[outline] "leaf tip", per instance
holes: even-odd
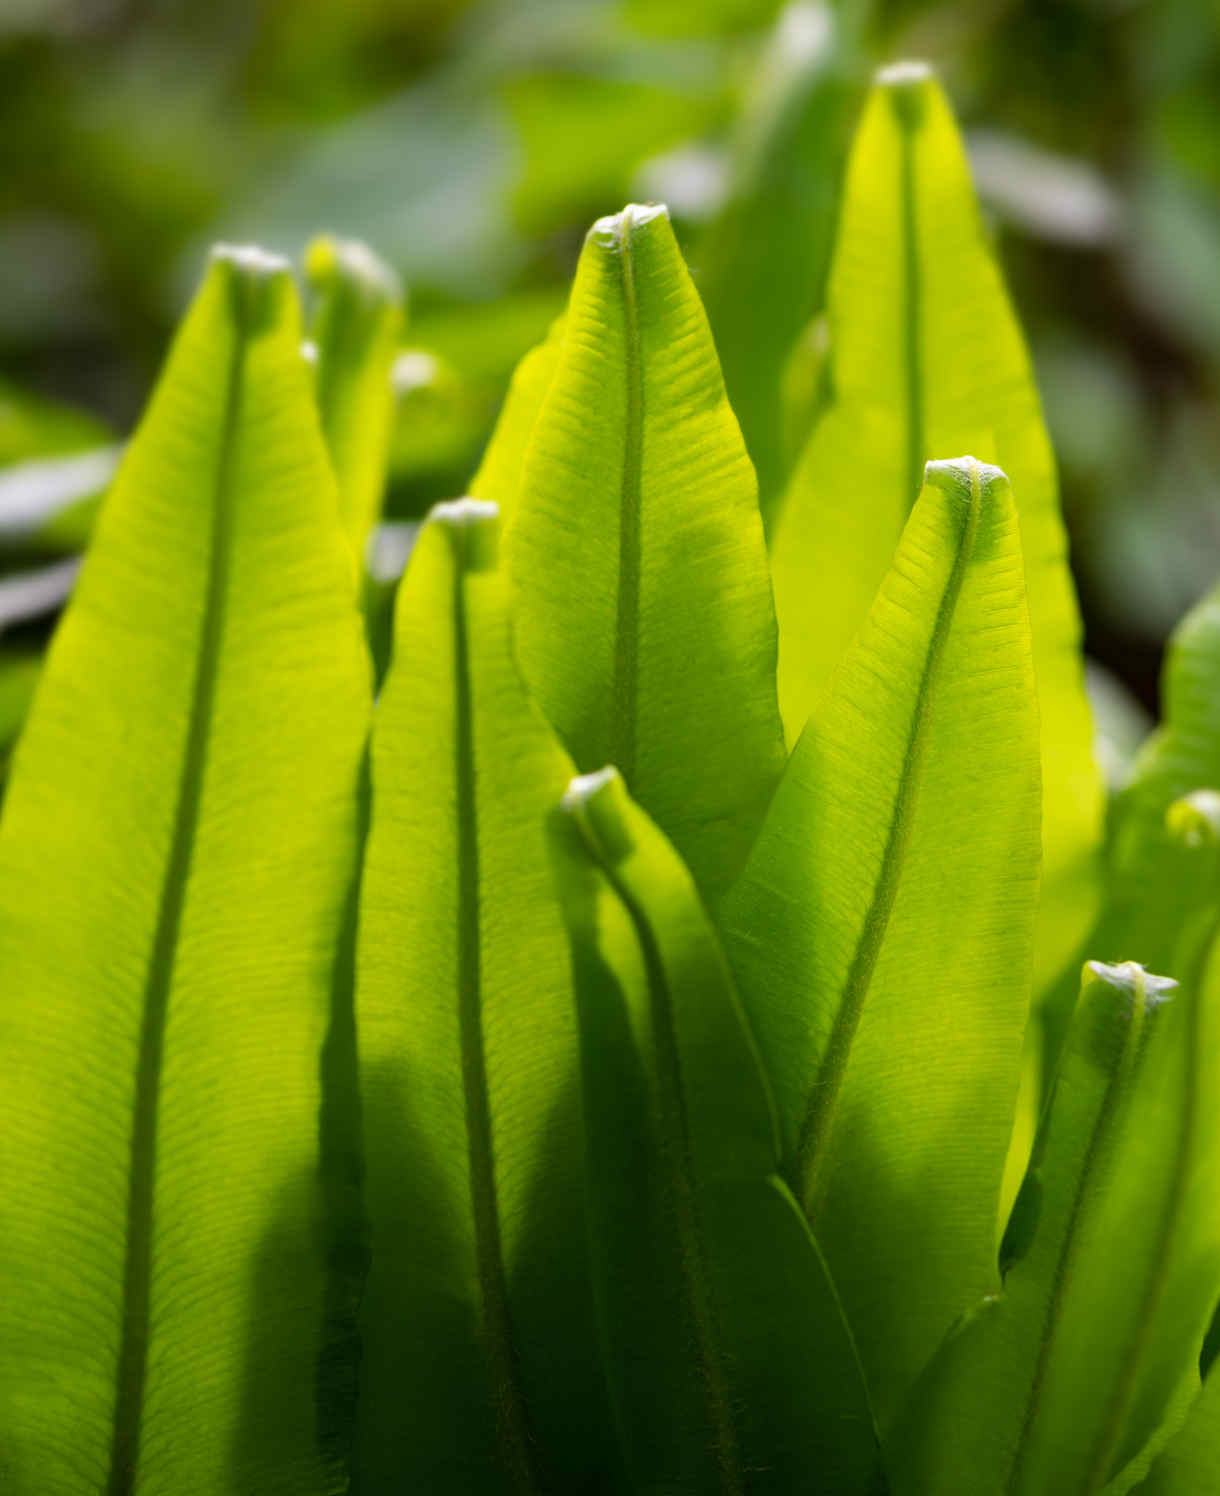
[[[629,855],[634,846],[627,819],[628,796],[620,772],[612,764],[598,770],[575,776],[570,782],[560,803],[560,809],[578,824],[587,848],[599,863],[611,867]]]
[[[273,320],[283,308],[285,298],[295,299],[295,284],[290,263],[286,258],[257,246],[217,243],[210,252],[209,278],[218,277],[227,292],[236,319],[249,330]]]
[[[497,503],[468,496],[435,504],[427,516],[426,523],[444,530],[449,539],[456,565],[465,572],[494,571],[498,561],[500,522],[500,509]]]
[[[924,485],[938,488],[949,496],[960,498],[964,504],[985,503],[990,499],[1008,493],[1010,486],[1007,475],[1000,467],[986,463],[968,455],[958,458],[927,461],[924,471]]]
[[[632,203],[625,206],[619,213],[602,217],[595,221],[588,233],[587,241],[617,252],[634,239],[636,233],[654,223],[661,223],[668,227],[670,220],[668,207],[665,203],[641,204]]]
[[[1175,979],[1150,973],[1137,961],[1124,961],[1111,964],[1096,960],[1085,962],[1084,979],[1086,985],[1104,985],[1122,996],[1128,1005],[1141,999],[1143,1006],[1150,1008],[1167,1001],[1179,986]]]
[[[349,286],[370,303],[400,304],[403,298],[402,283],[397,274],[362,241],[321,234],[311,242],[306,251],[304,265],[306,279],[314,293],[324,292],[340,283]]]
[[[1220,791],[1205,788],[1196,790],[1172,802],[1166,810],[1165,821],[1166,830],[1173,839],[1189,849],[1220,846]]]
[[[928,62],[913,59],[900,61],[881,67],[874,75],[875,87],[888,96],[895,115],[900,125],[907,130],[917,129],[922,122],[925,104],[930,94],[937,86],[935,71]]]

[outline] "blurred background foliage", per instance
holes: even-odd
[[[820,298],[845,148],[872,68],[904,55],[937,65],[966,129],[980,189],[1034,353],[1059,460],[1090,651],[1151,709],[1165,632],[1220,572],[1220,0],[793,0],[200,0],[0,0],[0,775],[8,722],[19,720],[45,637],[121,442],[137,417],[210,240],[251,239],[296,257],[320,229],[364,239],[401,273],[410,291],[387,510],[401,521],[462,490],[477,463],[514,363],[558,315],[587,223],[632,198],[667,200],[709,312],[766,497],[774,494],[817,398]],[[391,577],[404,553],[389,532],[376,563]],[[1112,707],[1138,735],[1139,709],[1119,692]]]

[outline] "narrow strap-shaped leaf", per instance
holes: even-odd
[[[852,149],[828,294],[830,398],[792,478],[775,527],[772,562],[780,634],[780,701],[789,738],[794,740],[872,604],[919,488],[925,459],[966,450],[1008,472],[1018,506],[1042,727],[1044,889],[1036,951],[1040,987],[1055,977],[1076,951],[1096,910],[1096,856],[1103,803],[1079,652],[1080,626],[1067,563],[1054,466],[1027,353],[982,224],[963,147],[944,94],[923,65],[906,64],[879,74]]]
[[[505,582],[496,569],[496,506],[467,498],[435,509],[421,532],[399,594],[394,658],[380,699],[373,741],[373,817],[363,880],[357,999],[373,1263],[363,1306],[364,1353],[359,1441],[362,1489],[532,1493],[552,1488],[547,1461],[585,1460],[585,1470],[562,1469],[553,1489],[577,1489],[601,1456],[580,1420],[595,1411],[600,1390],[579,1185],[583,1146],[578,1125],[555,1135],[578,1071],[567,946],[550,879],[544,823],[570,776],[572,765],[524,694],[509,649]],[[538,1330],[555,1319],[562,1305],[563,1343]],[[548,1253],[541,1270],[522,1256],[537,1249]]]
[[[524,355],[514,372],[502,410],[479,467],[469,486],[470,495],[499,504],[505,523],[515,513],[520,493],[527,448],[544,400],[553,380],[562,349],[565,319],[559,316],[551,326],[545,339]]]
[[[893,1469],[905,1472],[903,1490],[947,1496],[1090,1496],[1133,1459],[1167,1416],[1177,1416],[1198,1382],[1197,1359],[1220,1271],[1220,1234],[1216,1229],[1214,1141],[1215,1015],[1202,993],[1196,947],[1191,987],[1169,996],[1176,984],[1133,963],[1088,965],[1071,1034],[1005,1246],[1007,1269],[1003,1293],[988,1300],[950,1335],[917,1389],[892,1445]],[[1214,839],[1205,856],[1214,905],[1216,862]]]
[[[580,1022],[591,1219],[601,1332],[632,1489],[713,1492],[860,1492],[879,1490],[878,1449],[858,1361],[825,1264],[794,1199],[778,1175],[778,1137],[770,1096],[720,948],[689,873],[665,838],[630,800],[616,771],[609,769],[573,780],[556,825],[557,864],[572,945]]]
[[[1026,1018],[1038,861],[1038,748],[1029,633],[1015,514],[1005,475],[968,459],[928,465],[924,488],[867,622],[795,749],[756,847],[722,914],[727,950],[777,1095],[788,1177],[808,1210],[852,1322],[882,1425],[953,1319],[993,1284],[997,1196],[1015,1100],[1021,1037]]]
[[[337,1003],[335,959],[358,855],[358,790],[369,706],[369,680],[335,488],[317,419],[289,267],[256,251],[219,252],[175,342],[166,370],[105,504],[79,585],[53,645],[15,761],[0,831],[0,1036],[5,1082],[0,1098],[0,1457],[5,1492],[87,1496],[333,1490],[317,1435],[314,1388],[326,1312],[318,1148],[321,1048]]]
[[[775,624],[753,473],[724,390],[707,323],[663,209],[631,207],[594,225],[586,240],[568,311],[559,362],[528,445],[518,512],[507,536],[519,655],[527,682],[582,770],[616,764],[639,802],[673,840],[704,890],[718,895],[739,869],[782,767],[783,745],[775,693]]]
[[[699,282],[725,375],[726,385],[756,467],[765,511],[773,502],[786,471],[779,379],[799,331],[822,305],[844,155],[850,123],[860,105],[850,21],[828,4],[785,6],[750,85],[730,151],[730,175],[724,201],[699,240]]]
[[[363,570],[367,541],[380,515],[394,408],[391,372],[403,321],[403,294],[397,276],[361,242],[321,237],[310,245],[304,265],[313,299],[309,333],[316,350],[318,399],[323,426],[340,489],[341,515],[359,568]]]

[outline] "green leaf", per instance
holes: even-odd
[[[403,296],[398,278],[363,243],[321,236],[310,245],[306,258],[306,276],[314,299],[309,332],[316,349],[318,399],[323,427],[339,484],[341,515],[359,568],[363,569],[367,540],[380,515],[394,412],[391,370],[403,321]]]
[[[552,384],[562,350],[565,319],[559,316],[553,323],[545,339],[526,354],[514,372],[503,408],[478,470],[468,486],[471,495],[498,504],[507,521],[517,509],[527,448],[544,400]]]
[[[851,153],[828,293],[830,399],[800,459],[775,525],[772,564],[780,632],[780,701],[789,738],[794,739],[826,687],[833,669],[863,622],[920,487],[924,459],[963,450],[1002,467],[1010,476],[1019,511],[1042,730],[1044,888],[1037,941],[1038,987],[1053,979],[1075,953],[1093,918],[1102,797],[1079,653],[1080,626],[1066,559],[1066,540],[1058,509],[1054,466],[1026,351],[974,200],[964,151],[943,92],[922,65],[904,64],[879,74]]]
[[[729,184],[723,203],[699,242],[700,286],[724,371],[726,385],[756,467],[765,510],[774,499],[789,465],[784,449],[780,382],[786,360],[802,326],[821,308],[836,215],[839,182],[851,118],[860,102],[854,79],[847,23],[826,4],[790,4],[782,13],[750,85],[731,147]]]
[[[1015,512],[1005,475],[968,459],[928,465],[923,489],[868,619],[796,747],[745,872],[721,911],[728,953],[778,1101],[787,1176],[809,1213],[856,1336],[882,1428],[955,1316],[994,1285],[998,1193],[1014,1108],[1027,1003],[1038,864],[1038,742],[1029,633]]]
[[[1167,1420],[1178,1421],[1198,1380],[1197,1359],[1220,1277],[1220,1231],[1216,1208],[1216,985],[1200,981],[1201,953],[1196,949],[1185,989],[1132,963],[1088,965],[1071,1034],[1009,1235],[1004,1291],[987,1300],[949,1336],[918,1388],[891,1448],[893,1467],[905,1473],[901,1490],[950,1496],[1089,1496],[1136,1458]],[[1214,929],[1218,842],[1212,827],[1205,862]]]
[[[0,786],[4,784],[12,751],[28,711],[41,671],[41,657],[36,653],[28,651],[6,650],[0,653]]]
[[[368,672],[335,489],[316,416],[292,277],[286,264],[253,250],[219,251],[176,340],[165,372],[106,502],[81,580],[52,646],[32,716],[17,751],[0,830],[0,1046],[5,1058],[0,1114],[5,1188],[0,1206],[0,1459],[6,1492],[66,1495],[332,1491],[332,1452],[319,1448],[315,1382],[326,1313],[325,1261],[319,1235],[319,1050],[345,995],[335,959],[358,857],[358,785],[369,707]]]
[[[1216,1472],[1220,1467],[1220,1364],[1214,1364],[1200,1392],[1196,1396],[1182,1425],[1154,1463],[1145,1480],[1135,1488],[1137,1496],[1206,1496],[1214,1485]]]
[[[783,765],[783,742],[775,695],[775,626],[754,476],[725,393],[707,323],[663,209],[630,207],[590,230],[578,269],[556,371],[527,447],[520,502],[508,539],[519,657],[528,684],[582,770],[616,763],[635,797],[674,842],[705,892],[717,896],[739,870]]]
[[[824,1262],[796,1202],[779,1176],[779,1140],[771,1098],[720,948],[689,873],[672,847],[629,798],[615,769],[574,779],[555,830],[558,872],[573,951],[587,1129],[591,1225],[601,1333],[632,1490],[869,1492],[882,1486],[874,1428],[855,1351]]]
[[[578,1061],[569,967],[562,921],[552,893],[544,823],[571,775],[571,764],[523,692],[510,652],[505,580],[495,569],[497,515],[494,505],[470,499],[436,507],[416,543],[398,599],[394,657],[379,704],[373,742],[373,818],[363,879],[357,1001],[373,1262],[363,1306],[364,1351],[359,1441],[363,1490],[419,1486],[431,1492],[582,1490],[600,1467],[596,1433],[583,1425],[605,1404],[596,1355],[580,1187],[583,1147],[579,1121],[571,1122]]]
[[[1112,814],[1108,867],[1111,897],[1122,897],[1145,887],[1143,851],[1149,839],[1158,840],[1169,803],[1201,786],[1220,786],[1220,591],[1219,587],[1204,597],[1179,625],[1170,641],[1163,678],[1163,721],[1137,753],[1128,786],[1116,799]]]

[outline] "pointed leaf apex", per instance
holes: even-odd
[[[985,503],[995,495],[1008,492],[1010,487],[1007,475],[997,466],[981,462],[972,456],[965,456],[954,459],[932,460],[926,463],[924,473],[924,485],[938,488],[948,495],[960,497],[966,504],[976,502]]]
[[[371,302],[398,304],[403,298],[401,281],[394,271],[361,241],[324,235],[313,239],[306,252],[304,266],[307,280],[316,293],[341,280],[352,286]]]
[[[1111,964],[1092,960],[1085,963],[1084,977],[1087,984],[1090,979],[1110,987],[1131,1001],[1141,997],[1145,1006],[1151,1008],[1169,999],[1178,986],[1177,980],[1149,973],[1139,962],[1127,961]]]
[[[448,533],[457,567],[466,572],[494,571],[498,561],[500,526],[500,509],[497,503],[469,497],[434,504],[427,517],[426,523],[440,527]]]
[[[594,223],[587,236],[588,240],[609,248],[617,249],[638,230],[658,221],[669,226],[669,211],[666,203],[644,204],[629,204],[619,213],[602,217]]]
[[[1220,846],[1220,792],[1210,789],[1199,789],[1171,803],[1167,809],[1165,819],[1166,829],[1170,836],[1189,849]]]
[[[938,85],[935,72],[928,62],[917,60],[904,60],[880,68],[875,75],[875,86],[888,95],[898,122],[906,130],[916,130],[922,122],[926,101]]]
[[[290,264],[285,258],[252,245],[221,244],[213,245],[207,279],[219,278],[230,298],[235,318],[248,332],[260,326],[274,322],[284,311],[286,301],[296,302],[296,287]]]
[[[629,798],[619,770],[611,764],[599,770],[574,777],[569,784],[561,802],[561,810],[573,818],[579,827],[590,851],[599,863],[609,868],[625,859],[635,847],[628,821]]]

